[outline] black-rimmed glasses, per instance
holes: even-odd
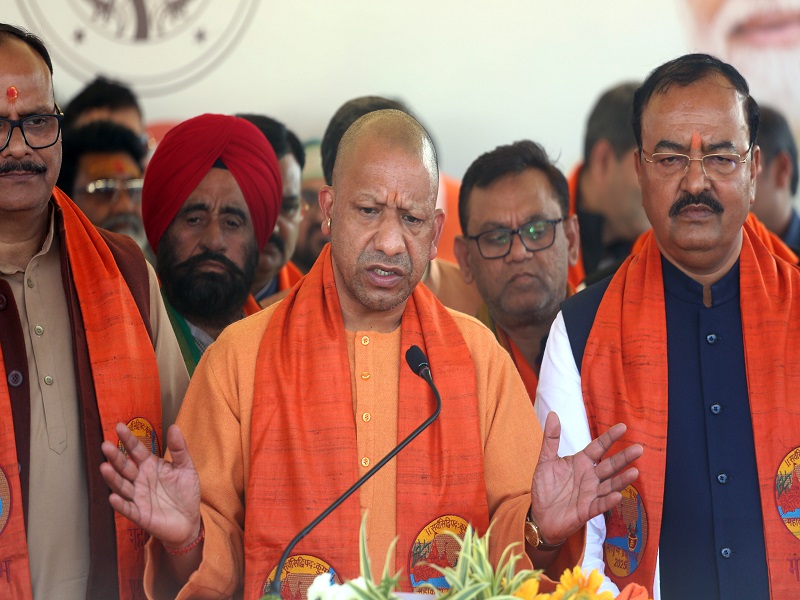
[[[16,120],[0,118],[0,140],[3,140],[0,151],[4,150],[8,145],[15,128],[20,128],[25,142],[31,149],[42,149],[52,146],[57,142],[61,128],[61,124],[64,116],[60,114],[35,114]]]
[[[533,252],[544,250],[552,246],[555,240],[556,225],[566,220],[566,216],[558,219],[538,219],[530,221],[515,229],[503,228],[498,228],[475,235],[465,235],[467,239],[473,240],[477,243],[479,252],[484,259],[496,259],[506,257],[511,251],[514,235],[518,235],[523,245],[528,251]]]

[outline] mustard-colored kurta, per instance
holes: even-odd
[[[244,500],[249,477],[250,433],[254,385],[269,385],[269,373],[255,374],[259,346],[276,305],[228,327],[204,355],[192,379],[178,419],[200,477],[205,538],[202,563],[177,598],[225,598],[242,591],[244,565],[243,544]],[[474,318],[450,310],[466,342],[475,364],[483,443],[487,500],[493,525],[492,534],[494,561],[510,542],[523,542],[524,521],[530,506],[530,486],[543,436],[523,383],[509,357],[487,329]],[[351,332],[347,334],[354,394],[353,407],[359,454],[359,471],[363,474],[395,445],[397,437],[398,372],[406,367],[400,355],[400,328],[391,333]],[[369,509],[369,552],[377,570],[382,566],[388,546],[395,535],[396,476],[393,461],[358,492],[362,510]],[[160,544],[149,543],[144,586],[151,597],[174,597],[165,587],[159,574]],[[287,398],[286,402],[302,402],[302,398]],[[431,365],[435,380],[437,366]]]

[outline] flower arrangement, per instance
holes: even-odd
[[[564,572],[553,593],[539,593],[541,571],[525,569],[515,572],[515,566],[521,556],[512,552],[514,545],[508,547],[503,553],[496,569],[492,565],[489,559],[489,531],[481,539],[469,525],[462,539],[453,534],[460,546],[459,559],[454,567],[430,566],[442,573],[451,588],[443,593],[426,583],[439,600],[487,600],[492,599],[519,600],[614,600],[612,592],[597,592],[604,578],[595,570],[585,575],[579,567]],[[394,543],[390,546],[381,578],[377,583],[374,579],[367,549],[365,524],[362,520],[360,535],[360,564],[361,576],[342,585],[333,584],[330,574],[322,574],[317,577],[307,591],[308,600],[399,600],[400,596],[408,598],[409,594],[398,595],[395,591],[400,578],[399,572],[392,575],[388,572],[389,558],[394,552]]]

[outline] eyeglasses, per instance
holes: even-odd
[[[556,225],[566,220],[566,216],[558,219],[537,219],[524,224],[517,229],[498,228],[475,235],[465,235],[467,239],[476,241],[481,256],[485,259],[498,259],[507,256],[511,251],[514,235],[518,235],[523,245],[528,251],[533,252],[544,250],[552,246],[555,240]]]
[[[125,190],[133,203],[137,204],[141,202],[143,183],[143,179],[131,179],[127,180],[109,179],[100,179],[91,182],[84,188],[78,191],[99,203],[113,204],[118,200],[120,191]]]
[[[716,153],[708,154],[698,158],[693,158],[685,154],[664,152],[652,153],[649,159],[645,155],[645,151],[640,148],[641,157],[648,163],[653,164],[653,171],[656,176],[663,179],[671,179],[677,177],[683,177],[687,172],[691,161],[700,161],[705,175],[710,180],[722,180],[732,177],[737,170],[738,165],[746,162],[751,150],[752,144],[746,151],[744,156],[736,153]]]
[[[58,141],[62,121],[64,117],[57,106],[58,114],[39,114],[31,115],[21,119],[15,120],[0,118],[0,140],[4,139],[0,151],[4,150],[9,145],[14,128],[20,128],[25,142],[31,149],[43,149],[53,145]]]

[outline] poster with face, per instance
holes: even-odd
[[[712,54],[735,66],[748,81],[753,96],[760,104],[774,106],[789,120],[796,138],[800,132],[800,0],[677,0],[682,6],[690,50]]]

